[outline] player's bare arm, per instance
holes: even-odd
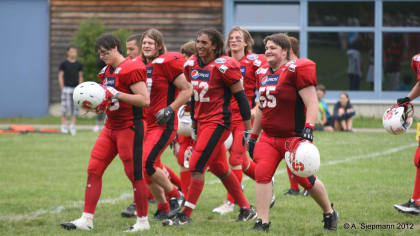
[[[64,71],[62,70],[60,70],[58,75],[59,83],[60,88],[63,89],[64,87]]]
[[[417,82],[412,89],[408,95],[408,97],[410,100],[411,101],[420,96],[420,86],[419,82]]]
[[[231,91],[234,95],[239,105],[241,114],[244,121],[245,126],[245,130],[250,130],[252,129],[250,111],[249,104],[244,92],[244,90],[242,84],[243,83],[237,82],[230,86]]]
[[[318,105],[315,86],[308,86],[298,91],[298,92],[302,99],[307,109],[306,116],[306,123],[312,123],[312,124],[316,123],[317,119]]]
[[[79,84],[84,82],[83,73],[81,70],[79,73]]]
[[[179,109],[182,105],[188,102],[193,93],[193,89],[190,83],[186,80],[185,76],[182,72],[180,75],[176,77],[173,83],[180,91],[178,95],[174,101],[170,104],[170,107],[175,111]]]
[[[130,104],[135,106],[142,107],[148,107],[150,104],[150,100],[145,82],[141,81],[135,83],[130,86],[130,88],[133,93],[134,94],[129,94],[121,92],[118,98],[119,100]]]

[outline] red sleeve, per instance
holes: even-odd
[[[316,64],[312,62],[313,63],[306,63],[301,65],[297,65],[296,68],[296,86],[298,91],[306,87],[311,85],[315,86],[317,85],[316,72]]]
[[[416,75],[418,81],[420,81],[420,55],[415,55],[412,59],[411,63],[411,67],[413,71]]]
[[[179,55],[174,53],[175,54],[172,54],[168,55],[170,60],[166,63],[164,63],[164,65],[166,72],[168,76],[168,81],[171,82],[177,77],[181,74],[183,73],[184,69],[185,58],[180,54]]]
[[[217,69],[218,69],[222,79],[223,79],[225,85],[229,87],[233,84],[241,80],[242,78],[242,74],[240,70],[240,63],[235,60],[230,58],[226,58],[226,62],[219,64],[217,64]]]

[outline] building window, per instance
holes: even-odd
[[[330,32],[326,33],[309,33],[308,57],[317,63],[317,77],[319,84],[324,84],[328,90],[358,90],[373,91],[374,73],[373,68],[373,33],[341,32]]]
[[[250,30],[255,29],[279,29],[283,28],[290,29],[298,29],[300,25],[300,8],[299,4],[287,3],[239,3],[235,4],[235,25],[243,26]],[[263,18],[261,14],[263,14]]]
[[[383,2],[383,26],[403,26],[420,27],[420,18],[419,14],[420,10],[420,2],[416,2],[410,1],[411,2],[403,1],[396,2]]]
[[[420,51],[420,33],[383,33],[383,75],[382,86],[384,91],[409,91],[417,81],[415,75],[410,66],[411,58]]]
[[[292,36],[298,39],[299,39],[299,33],[297,32],[250,32],[251,35],[254,40],[254,43],[253,52],[259,54],[264,54],[265,52],[265,46],[263,41],[266,36],[276,33],[286,33],[290,36]]]
[[[308,25],[311,26],[374,26],[374,2],[309,2],[309,10]]]

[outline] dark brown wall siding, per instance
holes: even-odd
[[[205,1],[197,0],[173,0],[125,1],[111,0],[93,1],[89,0],[83,1],[70,1],[50,0],[50,98],[51,102],[59,102],[60,98],[58,82],[58,68],[61,61],[65,59],[65,50],[78,28],[79,23],[84,19],[91,17],[95,17],[101,19],[104,23],[107,29],[111,31],[122,28],[131,30],[139,33],[151,27],[157,28],[163,32],[168,50],[177,51],[182,44],[187,41],[194,38],[196,32],[203,27],[215,27],[221,31],[223,26],[223,0],[209,0]]]

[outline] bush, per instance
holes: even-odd
[[[97,81],[98,83],[97,75],[100,69],[102,69],[98,67],[98,55],[94,48],[96,40],[103,34],[107,32],[106,27],[100,19],[93,18],[89,18],[79,24],[79,30],[75,33],[73,37],[72,44],[78,47],[78,60],[83,64],[84,72],[84,81]],[[126,51],[125,46],[125,41],[133,32],[128,30],[120,29],[111,33],[116,36],[120,39],[122,44],[123,53],[124,55]]]

